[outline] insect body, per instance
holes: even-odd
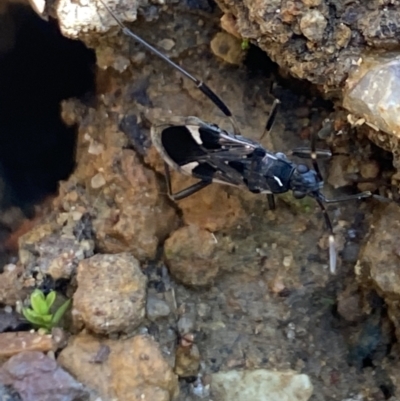
[[[212,124],[208,124],[195,117],[176,117],[152,128],[152,139],[153,143],[163,157],[168,166],[182,173],[199,179],[202,184],[206,186],[214,182],[234,186],[248,190],[254,193],[279,194],[292,190],[295,197],[300,198],[319,190],[322,188],[323,182],[319,181],[316,172],[309,169],[306,165],[293,163],[282,153],[272,153],[263,148],[259,143],[238,135],[234,135]],[[178,200],[190,195],[201,188],[192,191],[184,190],[176,194],[168,193],[172,199]]]
[[[100,1],[121,28],[124,34],[134,39],[193,82],[232,122],[233,133],[223,130],[216,125],[206,123],[196,117],[174,117],[152,128],[151,134],[153,143],[164,160],[167,186],[169,197],[176,201],[189,196],[215,182],[245,189],[255,193],[267,194],[269,204],[271,208],[275,207],[273,195],[287,192],[291,190],[295,198],[311,197],[316,200],[322,211],[329,233],[330,270],[333,274],[336,268],[336,251],[332,224],[324,204],[371,197],[372,193],[366,192],[329,200],[320,192],[324,183],[317,164],[317,157],[330,157],[330,151],[315,149],[315,136],[311,142],[311,148],[296,148],[291,154],[303,158],[311,158],[314,169],[310,169],[304,164],[297,164],[282,153],[273,153],[267,150],[257,142],[241,136],[239,127],[229,108],[209,87],[141,38],[126,27],[104,2]],[[198,182],[174,194],[171,187],[170,167],[184,174],[197,178]],[[279,101],[275,100],[266,123],[263,136],[271,130],[276,114]]]

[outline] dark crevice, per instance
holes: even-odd
[[[74,156],[76,136],[75,127],[67,127],[60,118],[60,101],[72,97],[81,97],[94,90],[94,75],[95,55],[80,42],[67,39],[63,37],[54,21],[46,22],[39,18],[28,6],[9,6],[5,14],[0,14],[0,26],[8,28],[0,30],[0,212],[14,205],[21,208],[28,217],[32,216],[33,206],[57,191],[59,180],[68,178],[74,167]]]

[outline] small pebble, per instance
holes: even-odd
[[[10,306],[5,306],[4,308],[4,312],[8,313],[12,313],[12,307]]]
[[[173,49],[175,45],[175,41],[174,41],[171,39],[165,38],[158,42],[158,46],[166,51],[169,51]]]
[[[103,175],[104,174],[98,173],[91,179],[91,185],[93,189],[97,189],[100,188],[106,184],[106,181]]]
[[[291,263],[292,263],[293,257],[291,256],[285,256],[283,260],[283,263],[284,267],[290,267]]]
[[[149,320],[153,321],[163,317],[165,317],[169,315],[171,311],[169,305],[163,300],[154,295],[150,295],[147,297],[146,308],[146,314]]]
[[[183,334],[192,332],[194,330],[195,322],[195,315],[193,314],[185,314],[178,320],[177,324],[179,333]]]
[[[376,161],[372,160],[362,164],[360,167],[360,173],[363,178],[368,179],[372,179],[377,177],[379,173],[380,169],[379,165]]]

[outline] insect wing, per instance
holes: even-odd
[[[208,124],[195,117],[179,118],[175,117],[170,120],[152,128],[152,139],[153,143],[166,162],[173,168],[184,174],[193,176],[202,180],[207,180],[240,187],[246,187],[243,178],[244,165],[258,144],[249,140],[228,133],[215,125]]]

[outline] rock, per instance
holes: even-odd
[[[120,54],[116,53],[115,49],[111,47],[108,46],[104,47],[100,47],[96,52],[97,60],[97,64],[100,68],[106,70],[109,66],[121,73],[128,69],[130,62],[128,58],[123,56]],[[106,183],[102,183],[104,184],[97,186],[100,187]],[[92,187],[95,187],[92,182]]]
[[[174,372],[181,378],[190,377],[194,377],[198,374],[200,366],[200,354],[199,350],[197,346],[194,342],[194,337],[191,333],[187,335],[183,336],[176,350]]]
[[[160,318],[168,316],[171,312],[171,310],[168,304],[163,300],[159,298],[155,295],[150,294],[147,296],[146,305],[146,315],[149,320],[154,321]]]
[[[84,384],[93,389],[105,399],[117,399],[127,401],[140,401],[144,400],[159,401],[170,401],[178,394],[178,381],[170,366],[164,359],[156,343],[149,337],[140,335],[126,340],[105,340],[101,341],[97,338],[85,334],[81,334],[71,340],[69,346],[62,351],[59,357],[59,363],[67,369]],[[102,345],[109,347],[108,358],[100,363],[92,363]]]
[[[361,29],[363,36],[369,45],[373,47],[388,49],[398,49],[398,34],[400,22],[400,10],[396,8],[392,10],[386,7],[378,8],[373,7],[370,12],[368,18],[360,20],[359,26]]]
[[[63,187],[66,193],[75,189],[76,185],[74,181],[81,182],[83,186],[100,172],[104,180],[101,187],[87,192],[81,201],[87,205],[91,205],[93,220],[92,220],[97,248],[103,253],[112,253],[129,252],[142,261],[155,258],[159,244],[177,225],[176,212],[168,203],[166,197],[159,196],[159,186],[155,173],[143,165],[139,156],[132,149],[124,149],[128,144],[129,139],[114,126],[110,125],[98,131],[80,136],[81,162],[75,172],[75,176]],[[92,117],[87,117],[91,124],[95,124],[96,118],[100,119],[102,115],[100,111]],[[63,207],[69,211],[75,207],[75,202],[64,202]],[[91,151],[94,142],[104,145],[95,147],[101,151]]]
[[[171,275],[186,285],[199,286],[211,284],[219,271],[218,261],[215,259],[217,247],[215,239],[211,233],[196,226],[192,225],[183,227],[172,234],[166,241],[164,245],[164,253],[165,261],[170,271]]]
[[[360,166],[360,172],[361,176],[365,179],[374,179],[378,176],[380,171],[380,167],[377,161],[373,160],[371,160],[364,163]]]
[[[398,235],[400,228],[400,208],[396,203],[391,203],[385,206],[381,206],[375,214],[372,222],[368,239],[360,251],[360,253],[355,270],[359,282],[366,288],[374,287],[379,295],[384,299],[388,306],[388,314],[396,329],[396,333],[398,340],[400,337],[400,311],[399,307],[400,295],[400,249],[398,241]]]
[[[343,106],[352,113],[358,117],[363,118],[369,124],[397,138],[400,138],[400,57],[399,53],[393,53],[377,54],[371,53],[367,55],[363,55],[358,64],[358,68],[350,75],[346,82],[346,86],[344,92]],[[376,137],[375,142],[379,145],[379,141]],[[378,130],[375,135],[379,136]]]
[[[72,314],[77,324],[83,323],[88,328],[96,333],[107,334],[124,332],[129,333],[141,323],[145,315],[146,277],[141,270],[138,261],[131,255],[127,253],[112,255],[106,255],[98,254],[79,263],[77,276],[78,288],[74,295]]]
[[[27,327],[27,323],[21,314],[18,313],[13,309],[9,306],[0,309],[0,333],[13,331],[17,331],[22,330]]]
[[[353,173],[357,170],[357,166],[353,160],[349,156],[345,155],[336,155],[332,160],[330,165],[329,174],[327,180],[327,182],[335,188],[343,187],[351,184],[352,182],[345,177],[352,173]]]
[[[65,213],[57,215],[54,213],[47,216],[45,220],[38,224],[30,231],[20,238],[20,242],[19,259],[26,269],[38,271],[39,270],[42,276],[47,274],[56,280],[61,278],[70,279],[73,274],[75,274],[78,263],[85,258],[93,255],[94,248],[94,244],[89,235],[82,235],[81,230],[82,224],[84,224],[85,216],[83,212],[78,214],[79,208],[68,213]],[[51,223],[45,222],[52,219],[58,218],[58,225],[53,219]]]
[[[241,204],[240,199],[236,196],[230,196],[222,185],[214,184],[202,190],[193,196],[186,198],[179,202],[179,206],[182,212],[184,222],[188,225],[194,225],[212,232],[218,231],[226,228],[230,228],[235,226],[247,218],[245,211]],[[181,184],[174,186],[178,188],[182,188],[193,183],[192,180],[182,176],[176,179]]]
[[[241,45],[241,40],[234,36],[228,33],[224,32],[218,32],[212,40],[210,44],[212,52],[217,56],[221,58],[226,62],[233,64],[240,65],[243,59],[245,53],[243,51]]]
[[[351,33],[352,35],[351,29],[346,25],[342,23],[341,22],[338,26],[335,37],[336,45],[336,47],[340,48],[344,48],[347,47],[351,38]]]
[[[175,45],[175,42],[171,39],[165,38],[158,42],[158,46],[168,52],[168,51],[172,50]]]
[[[307,6],[308,7],[317,7],[321,4],[322,0],[302,0],[303,4]]]
[[[68,373],[58,366],[56,361],[40,352],[34,351],[26,351],[12,357],[0,367],[0,383],[7,386],[12,386],[20,395],[23,401],[82,401],[89,400],[89,392]]]
[[[236,21],[236,29],[241,37],[250,38],[276,62],[285,73],[301,79],[306,79],[317,85],[321,85],[327,94],[340,94],[341,88],[348,75],[362,54],[372,49],[396,49],[398,45],[398,35],[400,24],[400,11],[395,7],[384,7],[380,1],[368,2],[351,2],[339,0],[335,3],[335,13],[330,12],[331,3],[327,0],[273,1],[266,2],[261,1],[243,2],[239,0],[217,0],[218,4],[225,14],[231,14]],[[305,43],[305,37],[309,42]]]
[[[39,334],[38,332],[6,332],[4,333],[0,333],[0,358],[8,358],[12,356],[20,353],[24,351],[34,351],[47,352],[53,350],[55,351],[56,349],[53,342],[52,336],[50,335]]]
[[[17,301],[25,299],[28,293],[28,289],[24,287],[23,269],[21,265],[8,264],[4,268],[4,272],[0,276],[0,303],[6,305],[15,305]]]
[[[10,386],[6,386],[2,384],[0,384],[0,400],[5,401],[23,401],[20,395],[15,389]]]
[[[225,31],[239,39],[242,39],[240,35],[237,30],[236,21],[235,17],[231,14],[227,13],[222,16],[220,20],[221,24],[221,26]]]
[[[358,321],[362,318],[363,314],[362,308],[361,297],[358,287],[353,285],[354,286],[347,286],[345,290],[341,292],[338,296],[337,310],[340,316],[347,321],[352,322]]]
[[[234,370],[212,374],[211,391],[212,397],[221,401],[239,401],[246,400],[269,401],[306,401],[312,396],[313,388],[310,379],[307,375],[290,372],[271,371],[263,369],[249,371],[238,371]]]
[[[182,335],[190,333],[194,331],[195,330],[196,318],[197,311],[195,305],[196,304],[185,304],[184,306],[184,310],[179,318],[177,322],[177,328],[180,334]]]
[[[313,42],[318,42],[323,38],[325,29],[327,25],[327,21],[320,11],[314,9],[307,12],[301,17],[300,22],[300,29],[303,35],[309,40]]]
[[[95,2],[85,3],[84,7],[78,4],[72,3],[68,0],[62,0],[57,3],[55,10],[60,28],[64,36],[76,39],[90,31],[99,32],[103,32],[116,25],[116,21],[104,10],[104,6],[99,2]],[[117,5],[123,10],[123,14],[120,18],[126,21],[136,21],[138,4],[130,2],[129,0],[122,0]],[[117,15],[120,13],[118,9],[112,8]],[[106,4],[111,3],[109,0],[105,0]]]

